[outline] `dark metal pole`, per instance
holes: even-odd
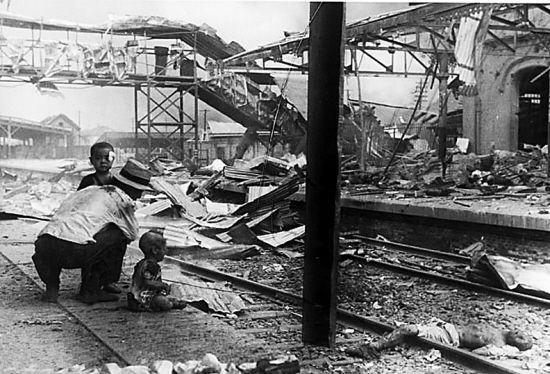
[[[151,129],[152,125],[151,114],[151,85],[150,81],[147,85],[147,142],[148,146],[147,153],[147,158],[146,162],[152,161],[151,160],[152,146]]]
[[[438,132],[439,142],[438,154],[442,165],[442,177],[445,178],[446,169],[446,165],[445,161],[446,155],[447,121],[447,80],[449,75],[448,70],[448,54],[445,52],[439,54],[440,64],[439,87],[440,109]]]
[[[134,132],[135,138],[135,144],[134,142],[135,150],[135,158],[139,160],[139,150],[138,135],[140,128],[140,122],[138,116],[139,111],[138,110],[138,90],[140,90],[140,86],[135,84],[134,89],[134,110],[135,134]]]
[[[546,92],[546,108],[545,108],[548,114],[547,121],[547,148],[550,149],[550,96],[547,90]],[[547,165],[547,178],[550,178],[550,162],[548,162]],[[547,71],[546,75],[547,75],[546,79],[550,87],[550,73],[549,75]],[[544,69],[547,70],[549,69]]]
[[[198,165],[200,164],[199,155],[199,133],[198,129],[199,123],[199,111],[199,94],[197,68],[197,34],[195,31],[194,35],[193,58],[193,69],[194,95],[194,139],[194,154],[193,161]]]
[[[304,342],[333,347],[335,342],[336,314],[336,293],[338,262],[338,235],[340,207],[338,133],[342,96],[342,70],[344,50],[342,41],[344,21],[344,3],[338,2],[310,3],[310,38],[308,92],[307,170],[306,189],[306,238],[304,266],[302,338]]]
[[[180,88],[178,88],[179,100],[179,106],[178,110],[179,114],[179,122],[180,144],[180,161],[184,162],[185,158],[185,141],[184,122],[185,118],[184,117],[184,107],[183,90],[180,86]]]

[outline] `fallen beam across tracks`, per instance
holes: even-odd
[[[303,301],[301,296],[292,293],[259,283],[211,269],[206,268],[169,256],[165,256],[164,262],[176,264],[184,271],[204,278],[212,281],[225,282],[229,282],[234,286],[241,289],[261,294],[264,296],[291,303],[300,307]],[[445,358],[469,368],[487,373],[496,374],[519,374],[519,372],[512,369],[497,364],[482,357],[462,349],[438,343],[428,339],[417,337],[412,337],[406,341],[410,344],[426,349],[434,348],[440,351]],[[337,311],[337,322],[350,327],[360,330],[368,330],[380,334],[386,333],[392,331],[393,327],[389,325],[339,308]]]

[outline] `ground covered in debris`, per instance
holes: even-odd
[[[338,303],[341,308],[394,325],[398,323],[427,323],[436,318],[460,325],[483,322],[498,328],[519,329],[527,332],[534,338],[535,344],[532,349],[524,352],[512,352],[505,357],[487,356],[516,370],[531,372],[550,372],[550,313],[547,309],[470,291],[455,288],[376,269],[366,267],[360,264],[346,261],[340,267],[338,293]],[[290,259],[282,255],[265,254],[245,261],[216,261],[214,265],[219,269],[245,276],[253,280],[299,293],[301,289],[301,281],[303,264],[302,258]],[[465,368],[458,368],[439,358],[438,353],[422,351],[416,348],[403,346],[386,351],[380,360],[361,363],[375,372],[420,372],[424,373],[437,372],[464,372]],[[346,332],[345,338],[361,341],[375,339],[375,335],[356,332]]]
[[[138,201],[136,214],[142,231],[157,229],[163,232],[172,256],[200,263],[275,287],[301,294],[303,271],[303,238],[305,227],[286,199],[304,185],[305,159],[301,157],[288,161],[271,158],[263,158],[228,166],[219,163],[191,171],[173,161],[153,160],[148,167],[155,175],[151,182],[155,192],[147,194]],[[401,323],[426,323],[436,318],[460,325],[482,322],[498,328],[521,329],[533,336],[536,345],[527,352],[489,352],[489,357],[519,371],[550,372],[550,316],[546,309],[392,273],[345,260],[340,263],[338,301],[341,308],[394,325]],[[491,204],[488,199],[521,199],[542,214],[550,203],[546,195],[546,181],[542,173],[547,159],[540,149],[529,152],[507,153],[497,152],[484,156],[455,154],[455,164],[449,168],[446,180],[437,177],[441,167],[430,152],[407,155],[390,168],[386,177],[381,177],[382,170],[346,172],[342,182],[345,193],[351,196],[382,194],[389,197],[415,199],[430,203],[431,199],[448,198],[460,207],[469,208],[479,200]],[[185,278],[179,288],[182,297],[193,298],[200,292],[208,312],[219,316],[226,324],[245,331],[260,330],[269,347],[277,347],[300,358],[305,372],[320,372],[441,373],[468,372],[463,368],[442,358],[437,350],[428,352],[405,346],[385,351],[380,360],[368,361],[352,359],[343,354],[343,349],[376,338],[371,334],[339,328],[337,350],[302,345],[296,310],[289,307],[290,315],[275,319],[239,319],[235,305],[242,306],[245,302],[218,302],[215,293],[206,295],[204,284]],[[35,173],[19,176],[11,172],[3,173],[1,212],[16,217],[32,216],[47,221],[65,196],[73,191],[79,176],[74,170],[64,169],[52,176],[41,178]],[[524,253],[517,260],[538,259]],[[364,251],[374,253],[369,247]]]

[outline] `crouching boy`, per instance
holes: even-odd
[[[170,285],[162,281],[161,272],[161,268],[158,262],[162,261],[166,253],[166,241],[160,233],[153,231],[149,231],[142,235],[139,241],[139,246],[145,257],[135,265],[132,279],[132,283],[130,291],[127,296],[128,308],[133,311],[166,311],[172,309],[183,309],[186,305],[186,303],[169,295],[170,289]]]

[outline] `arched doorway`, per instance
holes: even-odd
[[[520,71],[518,75],[519,80],[518,127],[518,149],[524,149],[524,144],[538,145],[542,147],[547,144],[548,128],[548,114],[549,78],[548,72],[544,73],[545,67],[529,67]]]

